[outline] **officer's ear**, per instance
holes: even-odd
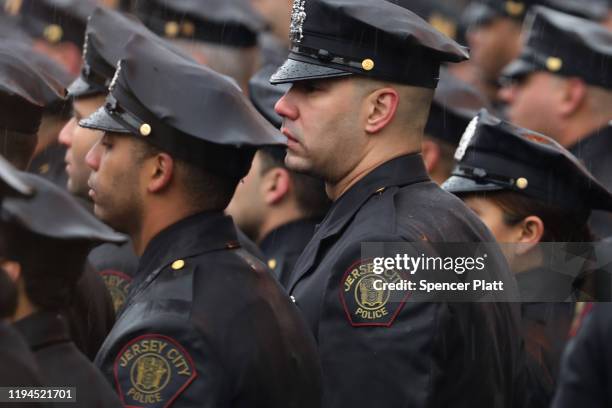
[[[441,158],[441,150],[438,144],[426,138],[422,139],[422,154],[425,165],[427,171],[430,175],[435,172],[435,170],[439,163]]]
[[[365,99],[366,109],[366,118],[365,131],[370,134],[374,134],[379,132],[385,128],[394,118],[399,104],[399,94],[397,90],[391,87],[384,87],[373,90]]]
[[[579,78],[563,79],[563,84],[561,85],[562,93],[562,97],[559,104],[560,113],[566,117],[572,115],[582,107],[585,102],[587,94],[587,86],[585,82]]]
[[[5,260],[0,263],[0,268],[4,270],[9,277],[13,282],[17,282],[21,276],[21,265],[17,262],[9,260]]]
[[[539,244],[543,236],[545,227],[542,219],[537,216],[528,216],[517,225],[520,229],[519,234],[519,238],[517,242],[516,251],[518,255],[522,255],[528,252],[538,244]]]
[[[147,181],[147,191],[151,193],[157,193],[167,188],[171,181],[176,170],[176,164],[173,158],[168,154],[163,152],[159,152],[149,159],[145,165],[148,167],[147,174],[148,179]]]
[[[262,180],[261,187],[263,191],[263,195],[266,205],[275,205],[279,203],[288,196],[291,188],[291,177],[287,169],[280,167],[276,167],[267,171]]]

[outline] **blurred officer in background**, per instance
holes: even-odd
[[[580,281],[590,266],[584,257],[570,255],[574,253],[584,255],[585,251],[575,251],[576,245],[554,246],[540,243],[581,243],[593,241],[587,222],[592,209],[612,210],[612,196],[578,161],[572,154],[548,137],[501,121],[483,110],[468,127],[456,154],[458,162],[452,177],[443,184],[444,189],[460,196],[486,224],[499,242],[517,279],[522,298],[523,328],[526,349],[529,354],[528,367],[530,375],[527,383],[529,406],[549,407],[558,373],[561,354],[570,331],[574,308],[574,301],[579,294]],[[570,259],[578,263],[570,267]]]
[[[594,20],[602,20],[606,11],[605,0],[482,0],[474,2],[470,9],[470,19],[467,38],[472,55],[472,61],[477,71],[476,80],[481,80],[477,84],[492,102],[497,101],[498,80],[502,69],[511,61],[518,56],[521,50],[521,32],[523,20],[533,6],[542,5]]]
[[[426,168],[431,179],[438,184],[442,184],[451,174],[454,164],[454,153],[468,124],[481,108],[489,107],[487,100],[476,88],[456,78],[443,68],[440,74],[440,81],[435,92],[424,134],[422,146],[422,153]]]
[[[141,0],[136,3],[134,12],[152,31],[185,49],[195,60],[222,74],[232,77],[246,93],[248,81],[257,69],[259,55],[258,44],[258,35],[264,28],[263,22],[247,0],[175,0],[171,1],[159,0]]]
[[[103,407],[117,407],[119,403],[110,386],[91,362],[79,351],[71,340],[65,315],[61,312],[69,308],[77,290],[77,283],[84,269],[87,255],[92,246],[104,241],[119,242],[126,240],[123,236],[115,233],[92,216],[65,192],[44,179],[25,173],[19,174],[35,192],[33,198],[5,197],[2,203],[0,226],[0,246],[4,255],[1,266],[17,284],[18,292],[17,308],[11,319],[34,353],[41,372],[42,382],[46,386],[76,387],[76,397],[80,406]]]
[[[508,115],[510,120],[519,125],[550,136],[573,153],[604,186],[612,190],[612,161],[608,159],[612,153],[612,41],[612,33],[595,23],[545,8],[537,7],[526,23],[527,34],[523,53],[503,71],[505,85],[499,96],[508,103]],[[594,212],[591,221],[591,227],[596,235],[603,238],[612,235],[612,215],[607,212]]]
[[[297,310],[261,262],[240,247],[232,220],[223,214],[240,179],[246,175],[256,148],[281,143],[281,135],[259,115],[233,82],[209,69],[136,36],[115,74],[105,106],[93,115],[81,121],[80,125],[105,132],[103,137],[88,154],[87,162],[93,170],[89,182],[96,216],[120,230],[128,232],[141,259],[131,294],[116,324],[96,358],[96,363],[113,384],[125,405],[191,407],[212,406],[243,407],[320,406],[319,368],[314,344]]]
[[[327,0],[297,1],[291,24],[292,49],[288,60],[271,78],[271,83],[293,83],[291,88],[275,107],[283,119],[282,133],[288,138],[286,164],[290,169],[322,177],[333,205],[297,262],[288,289],[302,311],[317,340],[322,363],[325,407],[368,407],[381,405],[425,407],[468,406],[512,406],[519,360],[518,312],[511,304],[464,303],[460,304],[389,301],[389,289],[367,288],[364,279],[373,279],[372,260],[362,257],[362,242],[492,242],[493,238],[478,218],[462,203],[429,180],[420,154],[421,140],[442,63],[467,60],[467,51],[410,11],[388,2]],[[501,253],[495,246],[489,254],[490,266],[513,282]],[[365,290],[368,312],[358,305],[363,296]],[[481,350],[475,355],[467,351]]]
[[[237,225],[259,245],[265,255],[268,266],[283,286],[287,285],[297,259],[312,236],[316,225],[323,218],[329,206],[329,201],[326,194],[323,181],[314,177],[293,172],[286,167],[284,161],[287,149],[282,146],[273,146],[259,149],[255,155],[250,171],[238,186],[226,212],[233,217]],[[274,105],[282,96],[289,86],[274,86],[269,83],[269,74],[264,69],[249,81],[251,101],[261,114],[276,127],[280,129],[282,119],[274,111]]]

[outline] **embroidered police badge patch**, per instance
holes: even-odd
[[[114,309],[117,313],[123,306],[127,298],[132,280],[131,277],[121,272],[112,270],[105,270],[100,273],[108,290],[109,290],[113,303]]]
[[[340,288],[340,296],[347,317],[351,325],[356,327],[363,326],[381,326],[388,327],[392,325],[409,295],[407,291],[389,290],[388,284],[400,282],[403,278],[396,270],[386,270],[379,274],[375,273],[373,259],[358,261],[349,267],[342,279],[342,284]]]
[[[117,389],[124,406],[156,408],[169,407],[190,384],[196,378],[197,374],[193,360],[184,348],[176,341],[169,337],[157,334],[148,334],[137,338],[128,343],[119,353],[114,364],[114,373]]]

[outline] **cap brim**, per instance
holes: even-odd
[[[519,58],[513,61],[504,68],[500,76],[501,80],[514,80],[522,78],[538,70],[538,67],[534,64]]]
[[[454,194],[499,191],[504,190],[503,186],[488,182],[479,182],[469,178],[458,176],[452,176],[443,183],[441,187],[446,191]]]
[[[80,76],[79,76],[70,84],[67,90],[68,97],[78,98],[96,95],[103,95],[107,93],[107,89],[101,86],[93,85],[86,81]]]
[[[34,189],[25,181],[20,177],[18,172],[0,155],[0,201],[3,192],[15,193],[24,196],[30,196],[34,194]]]
[[[270,78],[270,83],[275,84],[291,83],[305,80],[333,78],[353,75],[352,73],[345,71],[325,66],[318,65],[289,58],[285,62]]]
[[[107,132],[118,133],[131,133],[133,132],[123,125],[111,115],[110,115],[103,106],[95,112],[90,116],[84,119],[79,122],[79,126],[86,128],[95,130],[99,130]]]

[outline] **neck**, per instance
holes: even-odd
[[[20,294],[16,311],[13,317],[13,322],[15,322],[25,318],[37,312],[38,308],[33,304],[25,294],[25,293],[20,290]]]
[[[565,126],[561,126],[560,130],[556,136],[557,141],[563,146],[567,148],[570,148],[584,139],[593,133],[609,124],[610,118],[603,115],[595,115],[587,120],[581,120],[569,121]]]
[[[143,218],[139,228],[135,231],[128,234],[132,241],[135,252],[139,258],[144,252],[151,240],[162,231],[168,227],[178,222],[183,219],[200,212],[200,210],[188,209],[184,207],[180,208],[173,207],[173,208],[164,207],[149,211]]]
[[[263,219],[255,241],[258,245],[274,230],[282,226],[298,220],[304,218],[304,216],[301,211],[294,206],[288,206],[272,211],[268,216]]]
[[[34,156],[36,156],[46,149],[56,141],[62,128],[64,123],[58,118],[44,116],[41,123],[38,134],[38,140],[37,145],[35,149]]]
[[[368,175],[368,174],[381,165],[389,161],[398,157],[418,152],[419,148],[411,148],[407,147],[402,150],[397,150],[393,153],[381,154],[368,160],[361,160],[358,165],[345,176],[336,182],[326,182],[326,191],[328,196],[332,201],[336,201],[354,185]]]

